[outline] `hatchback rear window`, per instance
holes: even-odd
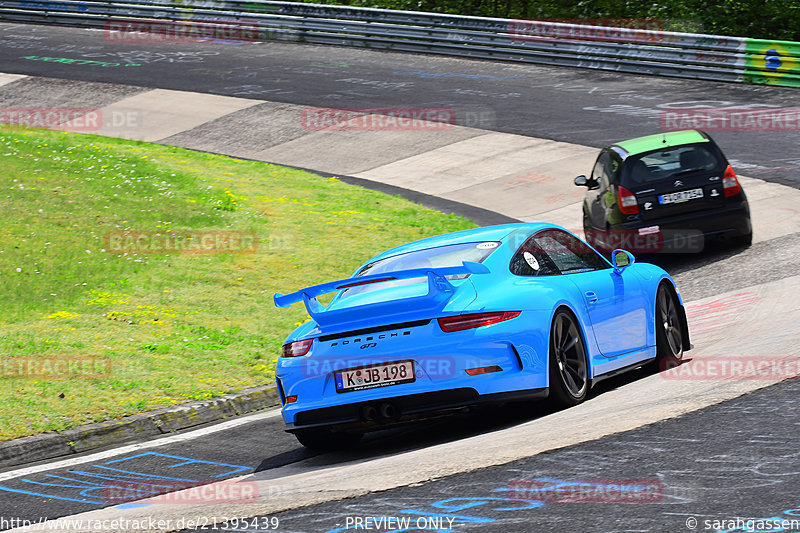
[[[710,143],[702,143],[668,148],[664,150],[657,150],[634,156],[626,160],[622,178],[623,182],[633,185],[641,185],[662,180],[675,178],[697,172],[722,171],[723,162],[718,151]]]

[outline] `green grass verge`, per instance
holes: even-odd
[[[284,311],[273,307],[272,294],[350,275],[357,265],[386,248],[420,238],[475,226],[466,219],[433,211],[404,200],[293,169],[139,142],[41,130],[0,127],[0,358],[0,440],[109,419],[197,399],[204,399],[270,382],[283,338],[308,316],[300,304]],[[125,232],[183,236],[187,231],[240,233],[258,236],[254,253],[112,253],[110,235]],[[100,372],[63,371],[56,360],[103,359],[111,366]]]

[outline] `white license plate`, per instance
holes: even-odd
[[[335,372],[336,392],[347,392],[408,383],[415,381],[413,360],[396,362],[343,370]]]
[[[658,198],[660,204],[677,203],[688,201],[693,199],[702,198],[704,195],[702,188],[699,188],[661,195]]]

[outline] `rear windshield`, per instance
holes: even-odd
[[[368,264],[359,271],[357,276],[362,276],[402,270],[422,268],[435,268],[455,266],[459,266],[465,261],[481,263],[495,250],[499,247],[500,242],[492,241],[486,242],[456,244],[414,251],[390,257]]]
[[[623,183],[634,185],[641,185],[667,179],[675,178],[697,172],[722,171],[723,162],[718,150],[710,142],[669,148],[665,150],[657,150],[631,157],[625,162],[622,179]]]
[[[481,263],[493,252],[499,248],[500,242],[494,241],[484,241],[486,242],[464,243],[444,246],[415,251],[390,257],[376,261],[365,266],[356,275],[357,277],[420,268],[435,268],[459,266],[465,261]],[[394,287],[421,282],[422,278],[381,283],[377,285],[367,285],[346,289],[347,296],[379,288]],[[446,276],[449,280],[462,279],[468,275]]]

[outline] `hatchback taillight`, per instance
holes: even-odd
[[[740,185],[734,171],[730,165],[726,169],[723,178],[724,197],[733,196],[740,193],[741,189]]]
[[[522,313],[518,311],[505,311],[503,312],[495,312],[470,314],[439,318],[438,321],[440,328],[445,332],[452,332],[475,328],[490,325],[517,317]]]
[[[306,355],[310,349],[313,343],[313,339],[309,339],[305,340],[297,341],[283,345],[283,357],[296,357]]]
[[[630,215],[639,213],[638,201],[635,195],[623,186],[618,186],[618,204],[621,212],[624,214]]]

